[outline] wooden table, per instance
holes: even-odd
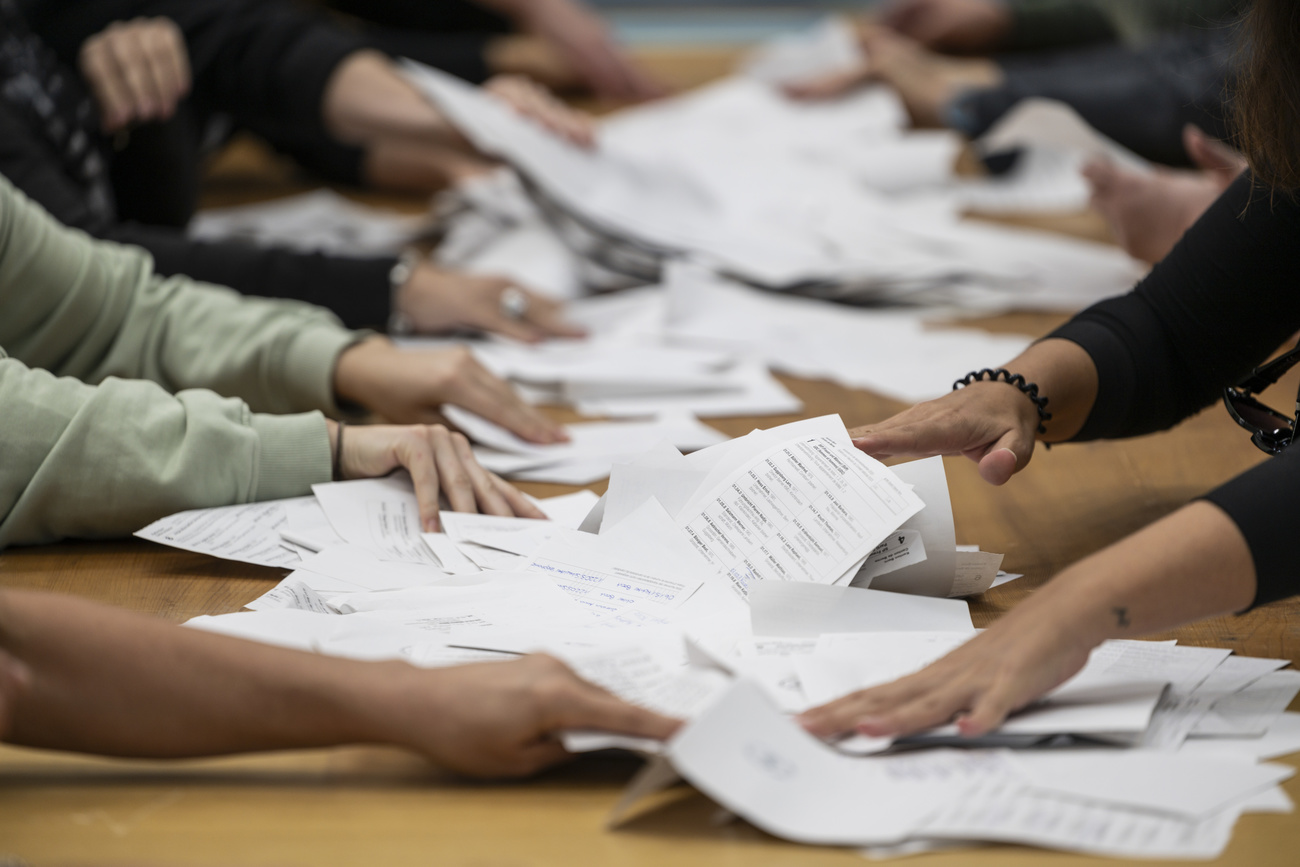
[[[0,747],[0,865],[9,853],[39,864],[463,865],[469,867],[528,865],[776,865],[861,864],[863,859],[849,851],[796,846],[770,837],[741,822],[718,823],[716,806],[687,787],[665,794],[658,805],[615,832],[604,829],[604,818],[638,763],[624,757],[588,757],[527,782],[494,786],[456,780],[398,750],[352,748],[173,763],[107,760]],[[1029,468],[1003,489],[989,487],[962,458],[946,461],[959,541],[1006,553],[1006,569],[1027,575],[971,604],[977,625],[986,625],[1062,567],[1157,518],[1263,459],[1221,409],[1213,408],[1172,431],[1129,441],[1040,449]],[[233,612],[271,587],[283,573],[129,541],[15,549],[0,554],[0,585],[73,593],[180,621],[196,615]],[[1168,633],[1184,643],[1232,648],[1243,654],[1291,659],[1300,665],[1300,603],[1288,601],[1237,618],[1221,618]],[[1260,867],[1300,863],[1300,820],[1293,816],[1253,815],[1242,819],[1222,864]],[[898,403],[824,382],[783,379],[806,404],[804,416],[839,412],[850,426],[881,419],[902,408]],[[1070,865],[1103,861],[1012,846],[914,858],[909,865]],[[1020,313],[980,323],[991,330],[1042,334],[1061,319]],[[721,420],[716,426],[730,435],[795,419],[791,417]],[[528,491],[545,496],[571,489],[530,484]],[[709,70],[723,66],[703,54],[694,61]],[[1285,784],[1292,798],[1300,798],[1299,777]]]

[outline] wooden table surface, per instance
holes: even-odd
[[[689,788],[674,789],[622,829],[606,830],[603,820],[639,763],[628,757],[590,756],[521,784],[479,784],[451,778],[409,754],[380,748],[349,748],[170,763],[96,759],[0,746],[0,866],[10,854],[36,865],[85,864],[428,865],[684,865],[825,865],[862,863],[852,851],[798,846],[772,838],[739,821],[719,822],[716,806]],[[985,485],[965,459],[946,459],[959,541],[1006,553],[1005,568],[1027,576],[971,603],[977,625],[986,625],[1062,567],[1156,519],[1264,458],[1217,406],[1167,432],[1124,442],[1040,448],[1029,468],[1003,489]],[[0,585],[77,594],[181,622],[195,615],[234,612],[275,584],[282,571],[223,561],[133,541],[62,544],[0,553]],[[1300,601],[1271,605],[1245,616],[1216,619],[1168,633],[1184,643],[1231,648],[1243,654],[1300,660]],[[1295,815],[1244,816],[1221,864],[1257,867],[1300,864],[1300,820]],[[895,402],[825,382],[782,378],[805,403],[804,417],[838,411],[850,427],[881,419],[903,407]],[[1101,861],[1017,847],[993,847],[912,859],[916,865],[1068,865]],[[685,52],[679,69],[665,53],[656,57],[688,84],[726,67],[717,54]],[[1043,334],[1061,317],[1024,313],[979,322],[990,330]],[[715,426],[732,435],[796,419],[792,416],[719,420]],[[561,486],[527,485],[529,492],[544,496],[572,490]],[[1300,798],[1300,776],[1285,784],[1293,799]],[[226,192],[245,183],[236,168]],[[1096,225],[1073,217],[1068,226]]]

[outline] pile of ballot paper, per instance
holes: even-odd
[[[1069,309],[1127,288],[1140,270],[1115,248],[959,218],[971,206],[996,211],[1041,209],[1046,203],[1077,210],[1088,202],[1078,167],[1088,156],[1124,154],[1129,164],[1142,164],[1057,104],[1029,106],[987,141],[986,147],[1026,152],[1009,179],[992,181],[957,177],[953,168],[963,143],[954,133],[911,130],[900,98],[885,86],[862,88],[835,100],[802,103],[783,94],[781,64],[751,64],[746,72],[683,95],[619,112],[601,123],[596,147],[583,148],[561,140],[482,91],[428,67],[407,63],[409,79],[480,148],[504,161],[511,169],[464,185],[444,211],[450,234],[439,255],[444,263],[473,270],[503,271],[559,294],[656,282],[665,264],[690,258],[721,274],[766,287],[858,301],[947,304],[985,309],[1014,303]],[[844,56],[843,27],[834,23],[817,31],[837,45],[805,48],[811,58]]]
[[[242,613],[194,618],[192,627],[338,656],[440,667],[548,651],[624,699],[689,721],[665,744],[590,732],[566,733],[570,751],[626,747],[654,757],[615,814],[632,815],[644,794],[683,778],[733,813],[776,835],[812,844],[865,847],[880,855],[978,841],[1009,841],[1091,853],[1130,856],[1213,857],[1225,847],[1238,815],[1291,809],[1279,784],[1293,769],[1259,761],[1300,749],[1300,716],[1282,712],[1300,688],[1300,676],[1285,661],[1234,657],[1226,650],[1180,646],[1172,642],[1116,641],[1099,646],[1081,672],[982,740],[963,739],[949,726],[898,741],[857,737],[829,744],[807,735],[789,715],[920,669],[975,635],[965,597],[1014,577],[1000,573],[1001,556],[957,545],[941,458],[885,467],[854,448],[837,416],[786,424],[683,454],[666,441],[614,466],[604,497],[585,492],[538,502],[551,521],[443,512],[441,533],[422,533],[410,481],[404,476],[317,485],[314,497],[182,513],[155,523],[137,535],[177,547],[294,570]]]

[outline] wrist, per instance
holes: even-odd
[[[367,408],[373,403],[375,390],[382,385],[394,347],[385,337],[375,336],[352,345],[341,353],[335,365],[333,384],[336,399],[341,403],[348,403]]]
[[[1039,434],[1035,437],[1045,442],[1062,442],[1070,439],[1078,433],[1090,414],[1097,395],[1098,383],[1097,369],[1091,357],[1081,346],[1067,339],[1049,337],[1037,342],[1020,356],[1005,365],[1006,369],[1037,385],[1039,395],[1048,400],[1052,417],[1045,434]]]

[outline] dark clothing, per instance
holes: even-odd
[[[273,146],[333,181],[355,184],[360,180],[361,150],[333,142],[323,126],[320,108],[328,80],[345,56],[370,46],[365,40],[314,11],[276,0],[19,0],[30,28],[50,46],[66,67],[75,69],[81,45],[113,22],[140,17],[167,17],[176,23],[185,38],[194,85],[186,101],[192,113],[131,137],[126,150],[135,152],[135,164],[145,168],[114,180],[123,201],[119,211],[121,218],[175,224],[175,214],[184,208],[187,195],[197,188],[197,177],[165,176],[146,170],[161,159],[178,160],[175,148],[202,141],[209,123],[218,112],[231,115],[237,125],[265,137]],[[149,203],[149,210],[134,211],[135,202]],[[198,159],[191,144],[189,159],[197,169]],[[175,183],[188,184],[178,192]]]
[[[440,0],[436,2],[413,2],[409,0],[326,0],[326,6],[355,18],[359,32],[374,47],[390,55],[407,57],[437,68],[474,83],[483,83],[490,75],[485,56],[487,44],[493,37],[513,31],[511,22],[494,12],[467,0]]]
[[[333,309],[351,327],[382,326],[388,322],[391,304],[388,274],[397,260],[393,257],[348,258],[257,247],[239,242],[201,243],[188,240],[182,231],[197,200],[199,127],[187,105],[170,124],[141,127],[131,133],[134,140],[150,147],[114,154],[99,134],[95,109],[80,80],[24,28],[21,16],[7,0],[0,0],[0,172],[63,223],[105,239],[142,246],[154,255],[156,271],[166,275],[182,273],[204,281],[231,286],[246,294],[305,300]],[[154,225],[119,220],[118,204],[131,205],[131,213],[144,213]]]
[[[1076,440],[1135,436],[1166,429],[1219,400],[1224,387],[1239,382],[1300,328],[1300,202],[1254,189],[1248,175],[1238,180],[1186,234],[1172,252],[1129,294],[1097,303],[1052,334],[1080,345],[1093,358],[1099,377],[1097,402]],[[1300,488],[1300,447],[1294,447],[1207,495],[1236,522],[1250,546],[1258,577],[1257,605],[1300,592],[1300,578],[1295,565],[1298,552],[1294,525],[1296,493]],[[1273,402],[1289,407],[1290,394]],[[1253,448],[1243,430],[1242,448]]]
[[[1182,142],[1183,127],[1191,122],[1219,140],[1232,138],[1226,101],[1234,54],[1234,28],[1226,25],[1162,37],[1141,47],[1112,45],[1047,54],[1014,55],[998,58],[1006,78],[1000,86],[967,92],[956,99],[948,111],[951,124],[971,137],[979,137],[1023,99],[1034,97],[1055,99],[1072,106],[1092,127],[1144,157],[1167,165],[1187,165],[1189,161]]]

